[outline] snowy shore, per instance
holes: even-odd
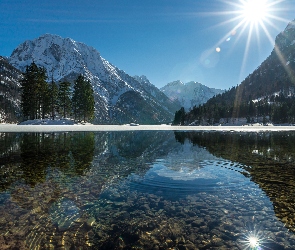
[[[253,132],[276,131],[295,131],[295,126],[244,126],[182,126],[160,125],[140,125],[136,126],[124,125],[88,125],[90,124],[82,125],[43,125],[28,125],[6,124],[0,124],[0,132],[79,132],[83,132],[116,131],[220,131]]]

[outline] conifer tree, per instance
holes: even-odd
[[[82,100],[83,94],[82,96],[83,87],[83,83],[84,79],[82,75],[79,75],[77,79],[76,79],[74,83],[74,87],[72,99],[72,106],[74,117],[75,120],[80,119],[82,110]]]
[[[58,94],[58,102],[60,110],[59,110],[63,115],[64,119],[65,118],[71,113],[71,99],[70,94],[71,96],[70,89],[70,83],[66,81],[62,81],[64,82],[59,83]]]
[[[74,90],[72,100],[72,105],[75,121],[78,117],[78,120],[84,119],[82,120],[86,121],[92,119],[94,115],[94,101],[93,90],[90,81],[86,80],[85,80],[84,76],[80,75],[79,75],[74,83]]]
[[[49,98],[50,100],[49,107],[51,114],[52,119],[54,120],[55,118],[55,113],[58,107],[58,87],[56,83],[54,81],[52,76],[51,84],[50,82],[48,89],[49,89]]]
[[[84,100],[84,121],[90,120],[93,119],[94,115],[94,107],[95,103],[94,98],[94,92],[91,84],[89,80],[87,81],[85,81],[85,85]]]
[[[175,112],[175,115],[174,120],[172,124],[175,125],[184,125],[185,118],[186,112],[185,114],[184,106],[183,108],[182,106],[180,110]]]
[[[21,82],[21,108],[24,116],[30,119],[44,118],[49,106],[48,97],[48,85],[46,81],[47,76],[46,75],[46,69],[38,67],[34,62],[29,66],[28,65],[24,74],[24,77]]]
[[[22,90],[21,97],[21,107],[24,117],[26,117],[30,119],[35,119],[36,117],[35,106],[36,108],[36,89],[37,75],[38,69],[37,65],[33,62],[31,65],[26,67],[26,72],[25,70],[24,76],[21,82],[21,92]]]
[[[44,68],[39,67],[39,74],[37,86],[38,86],[37,92],[38,94],[38,117],[36,118],[40,118],[44,119],[46,114],[50,113],[51,110],[50,107],[51,98],[50,97],[51,95],[49,85],[46,80],[47,78],[46,69]]]

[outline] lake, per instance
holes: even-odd
[[[0,133],[0,249],[208,249],[295,249],[295,131],[271,132],[205,131],[196,132],[166,131],[102,131],[94,132]]]

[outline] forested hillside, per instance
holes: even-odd
[[[8,62],[5,58],[0,56],[0,122],[15,122],[19,119],[20,115],[20,91],[19,93],[20,86],[19,82],[22,77],[22,73],[11,65]]]
[[[239,85],[230,89],[224,93],[215,96],[209,100],[206,104],[194,107],[187,113],[182,110],[177,111],[175,115],[174,124],[212,124],[219,123],[222,117],[224,122],[231,118],[246,118],[248,122],[257,122],[258,118],[264,122],[270,121],[276,123],[295,123],[295,20],[287,26],[285,30],[276,37],[275,46],[269,57],[251,74]]]

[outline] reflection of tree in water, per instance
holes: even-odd
[[[1,161],[3,156],[7,156],[11,153],[17,149],[17,143],[18,135],[15,133],[0,133],[0,151]]]
[[[87,170],[91,163],[93,158],[95,144],[94,141],[94,133],[77,133],[71,134],[65,133],[57,134],[31,133],[22,135],[20,146],[21,150],[21,168],[23,171],[23,177],[26,183],[33,186],[46,180],[46,172],[48,168],[58,168],[64,172],[70,172],[76,175],[81,175]]]
[[[74,167],[74,173],[79,174],[77,175],[82,175],[84,174],[86,170],[88,170],[92,162],[94,155],[95,146],[94,133],[78,133],[73,136],[71,140],[71,152],[73,156],[74,162],[73,161]]]
[[[104,209],[99,204],[105,200],[100,197],[103,190],[112,190],[113,185],[132,173],[145,173],[150,166],[147,162],[153,162],[156,158],[164,156],[174,147],[178,145],[171,132],[140,132],[136,133],[130,132],[123,133],[113,132],[100,132],[95,134],[91,133],[23,134],[20,138],[21,160],[19,164],[22,171],[19,180],[23,180],[27,183],[17,182],[10,186],[10,199],[6,200],[1,210],[4,220],[0,226],[3,234],[9,231],[8,235],[11,248],[21,243],[28,249],[40,248],[47,249],[56,247],[88,249],[90,239],[94,240],[93,229],[97,219],[88,213],[95,209],[101,216]],[[121,146],[130,143],[136,151],[136,158],[129,148],[125,151]],[[36,172],[43,176],[38,177]],[[91,163],[91,169],[87,169]]]
[[[86,175],[92,165],[95,145],[94,133],[58,133],[54,134],[35,133],[21,134],[18,141],[19,149],[18,153],[20,162],[13,164],[18,167],[17,177],[13,179],[13,172],[8,173],[11,175],[5,189],[9,192],[9,196],[0,196],[3,206],[0,212],[3,218],[0,224],[0,235],[9,231],[7,241],[11,249],[15,246],[19,249],[33,249],[38,248],[47,249],[51,248],[56,244],[64,245],[63,237],[64,231],[68,229],[68,224],[69,218],[64,216],[69,212],[69,216],[79,220],[69,229],[75,232],[75,237],[71,237],[71,242],[74,240],[76,245],[84,249],[86,244],[84,239],[85,235],[89,228],[81,229],[87,219],[87,214],[81,213],[76,214],[76,210],[71,211],[73,207],[83,204],[80,196],[68,187],[67,181],[73,179],[73,186],[79,188],[80,185],[75,185],[83,178],[87,179]],[[53,244],[48,245],[48,238],[54,236],[56,239]],[[51,213],[58,205],[57,213],[50,217]],[[0,246],[3,240],[0,236]],[[3,166],[9,166],[9,163]],[[81,178],[74,178],[77,176]]]
[[[125,176],[134,171],[140,166],[148,167],[145,162],[147,161],[151,162],[155,157],[159,157],[166,154],[173,145],[176,145],[170,132],[153,132],[141,131],[139,132],[103,132],[93,133],[89,132],[67,133],[26,133],[22,134],[10,133],[6,133],[0,136],[1,145],[0,166],[0,181],[0,190],[6,190],[13,183],[22,179],[33,187],[38,183],[44,183],[48,170],[57,169],[63,172],[68,176],[82,175],[87,171],[93,160],[93,155],[97,156],[94,163],[96,167],[95,169],[102,168],[101,171],[108,172],[107,177],[120,172],[120,176]]]
[[[262,190],[266,193],[272,202],[277,217],[290,229],[295,233],[295,222],[294,218],[295,204],[294,202],[295,198],[295,149],[294,145],[295,137],[295,133],[291,132],[254,133],[235,133],[205,132],[187,133],[175,132],[175,136],[176,140],[182,143],[187,139],[192,143],[204,147],[212,154],[219,157],[244,164],[244,169],[249,172],[251,180],[259,185]]]
[[[20,158],[19,153],[19,145],[18,143],[19,135],[15,133],[0,133],[0,191],[5,190],[10,184],[11,183],[18,179],[22,172],[19,167]]]

